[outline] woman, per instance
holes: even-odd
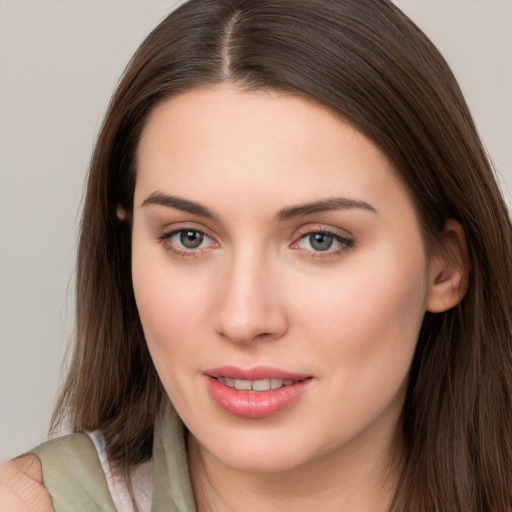
[[[191,0],[175,11],[152,32],[134,56],[113,98],[95,149],[84,208],[78,263],[77,345],[69,376],[57,406],[54,424],[68,416],[76,434],[48,443],[3,469],[8,492],[28,492],[24,510],[175,510],[263,510],[502,511],[511,509],[511,448],[510,444],[511,230],[505,206],[462,95],[446,63],[418,28],[388,1],[268,0]]]

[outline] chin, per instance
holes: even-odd
[[[291,433],[287,431],[285,435],[281,435],[267,431],[256,434],[252,432],[239,433],[234,435],[217,435],[210,431],[209,435],[193,441],[222,464],[234,470],[257,473],[277,473],[292,470],[313,459],[317,456],[315,447],[308,447],[302,436]]]
[[[223,464],[235,470],[251,473],[283,473],[297,468],[306,462],[307,458],[298,449],[294,449],[289,453],[283,453],[282,450],[265,452],[261,451],[258,453],[243,450],[235,453],[230,453],[222,452],[217,458]]]

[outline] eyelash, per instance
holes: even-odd
[[[183,227],[163,234],[158,237],[158,241],[162,243],[169,252],[174,255],[181,258],[193,258],[200,257],[206,249],[201,247],[195,248],[180,248],[171,242],[171,240],[174,236],[188,232],[193,232],[211,240],[216,244],[212,237],[208,236],[205,232],[199,229],[191,227]]]
[[[291,245],[292,249],[304,250],[311,254],[308,256],[315,259],[326,259],[335,257],[351,249],[355,246],[354,240],[343,236],[336,232],[320,227],[315,227],[313,228],[307,228],[300,232],[300,236],[298,240]],[[321,235],[331,237],[333,241],[338,243],[339,247],[335,249],[331,249],[330,247],[323,251],[311,249],[302,249],[299,245],[301,241],[306,240],[313,235]]]
[[[290,248],[301,250],[309,253],[309,257],[315,259],[323,259],[335,257],[353,248],[355,244],[353,239],[347,238],[333,231],[318,227],[311,229],[304,229],[297,240],[291,244]],[[214,239],[201,230],[193,227],[183,227],[163,234],[157,237],[158,241],[163,244],[168,251],[174,255],[181,258],[193,258],[200,257],[208,247],[188,248],[180,248],[175,244],[170,241],[174,236],[188,232],[196,233],[203,237],[202,244],[205,238],[210,239],[216,246],[217,244]],[[331,237],[333,241],[338,243],[339,247],[333,250],[330,247],[324,250],[304,249],[299,246],[300,242],[314,235],[321,235]]]

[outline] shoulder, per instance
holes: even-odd
[[[58,438],[38,446],[25,456],[10,462],[2,469],[0,501],[0,512],[66,512],[70,510],[79,510],[83,512],[115,512],[95,446],[86,434],[77,433]]]
[[[89,436],[83,433],[75,433],[52,440],[37,447],[31,453],[37,456],[41,462],[44,485],[50,495],[55,512],[78,510],[82,512],[115,512],[105,477],[96,448]]]
[[[34,455],[29,455],[11,461],[5,464],[0,467],[0,512],[50,512],[53,510],[51,500],[49,495],[43,484],[42,468],[40,460]]]

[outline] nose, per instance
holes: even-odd
[[[278,270],[262,257],[252,254],[241,254],[230,262],[225,273],[221,276],[220,295],[217,312],[217,330],[220,335],[236,343],[247,343],[265,339],[269,340],[281,337],[288,330],[288,322],[285,305],[282,299],[281,281],[277,276]]]

